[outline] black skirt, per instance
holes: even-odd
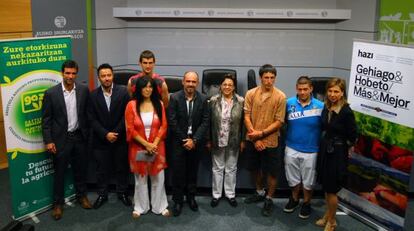
[[[344,185],[346,181],[348,161],[348,150],[346,142],[342,141],[336,141],[329,139],[324,138],[321,142],[320,149],[318,156],[317,165],[317,181],[321,184],[323,192],[330,193],[337,193]]]

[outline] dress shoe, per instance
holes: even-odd
[[[232,198],[227,198],[227,199],[229,203],[232,207],[237,207],[238,204],[236,199],[234,197]]]
[[[124,205],[128,207],[132,205],[132,202],[129,197],[125,194],[120,194],[119,196],[118,194],[118,199],[121,200],[121,201]]]
[[[211,207],[213,207],[213,208],[217,206],[218,206],[219,202],[219,198],[212,198],[211,202],[210,203]]]
[[[173,216],[177,217],[181,214],[183,205],[181,204],[183,203],[177,203],[175,202],[172,209]]]
[[[189,197],[191,198],[187,199],[187,201],[191,210],[194,211],[198,211],[198,205],[194,197]]]
[[[89,201],[87,197],[85,196],[83,196],[79,198],[78,197],[78,201],[82,208],[87,209],[91,209],[92,207],[92,206]]]
[[[52,213],[52,217],[56,220],[58,220],[62,218],[63,213],[63,209],[62,205],[55,205],[53,208]]]
[[[98,196],[98,197],[94,203],[93,206],[94,209],[97,209],[103,205],[104,203],[108,201],[108,197],[106,196],[100,196],[102,195]]]

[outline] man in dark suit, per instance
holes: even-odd
[[[42,114],[42,129],[44,142],[46,146],[46,150],[52,155],[54,166],[54,183],[53,187],[54,201],[54,205],[52,215],[55,220],[59,220],[62,216],[63,212],[64,194],[64,185],[65,171],[70,163],[73,171],[77,200],[84,209],[89,209],[92,207],[86,195],[87,191],[86,180],[87,159],[86,142],[87,144],[88,131],[86,110],[89,93],[88,87],[74,82],[78,72],[78,66],[76,62],[72,60],[67,60],[62,65],[61,71],[63,78],[62,83],[48,89],[45,93],[43,101]]]
[[[195,200],[197,177],[199,161],[209,124],[209,110],[206,96],[196,91],[199,81],[197,72],[186,72],[182,82],[183,86],[182,90],[171,95],[170,99],[168,119],[173,141],[172,167],[173,171],[173,178],[172,182],[173,194],[173,212],[174,216],[179,216],[182,210],[184,194],[186,194],[187,201],[191,210],[198,211],[198,206]]]
[[[115,172],[116,186],[118,197],[125,206],[133,205],[127,194],[129,169],[124,115],[126,106],[129,100],[129,96],[125,87],[113,84],[113,68],[108,64],[103,64],[98,67],[98,78],[101,85],[91,92],[89,99],[88,114],[89,123],[92,128],[92,142],[93,152],[97,165],[96,171],[97,175],[98,197],[93,206],[96,210],[108,200],[108,186],[111,170]]]

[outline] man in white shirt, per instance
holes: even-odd
[[[52,215],[55,220],[59,220],[63,214],[64,192],[64,184],[65,172],[69,164],[72,166],[77,200],[84,209],[89,209],[92,207],[86,195],[87,191],[86,181],[87,159],[87,153],[86,148],[88,132],[86,109],[89,95],[89,91],[87,87],[81,84],[75,83],[78,71],[78,66],[76,62],[72,60],[67,60],[62,65],[62,83],[56,85],[45,91],[42,110],[42,129],[44,142],[47,150],[52,156],[54,167],[54,182],[53,189],[54,205]]]

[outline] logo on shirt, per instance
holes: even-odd
[[[296,105],[290,105],[290,111],[292,112],[296,112]]]
[[[292,111],[292,112],[288,114],[288,120],[292,120],[302,118],[310,117],[321,116],[322,110],[323,109],[314,108],[314,109],[299,111]]]

